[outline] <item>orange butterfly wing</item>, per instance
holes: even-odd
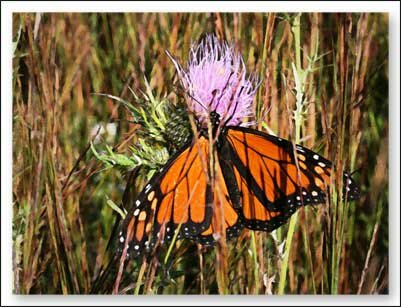
[[[190,145],[170,159],[163,169],[151,179],[139,195],[134,205],[127,215],[119,232],[120,252],[128,241],[128,254],[132,256],[139,256],[144,250],[148,250],[158,242],[171,241],[177,229],[177,239],[190,238],[207,245],[214,244],[216,231],[223,231],[227,233],[227,237],[232,237],[240,231],[239,218],[237,212],[233,209],[219,163],[215,164],[216,174],[216,188],[222,192],[216,195],[210,185],[207,168],[209,153],[209,141],[202,135],[195,144]]]
[[[207,183],[207,177],[204,170],[203,157],[207,158],[208,144],[206,138],[201,138],[197,144],[188,145],[185,149],[173,156],[168,162],[149,182],[141,192],[137,198],[132,209],[128,213],[119,231],[120,251],[124,247],[125,241],[128,240],[129,247],[128,251],[129,255],[136,256],[140,255],[144,249],[148,250],[158,241],[171,240],[174,235],[174,231],[179,228],[178,238],[195,236],[209,227],[212,214],[212,206],[207,204],[212,203],[210,187]]]
[[[229,240],[239,235],[239,234],[242,229],[242,225],[237,212],[234,207],[239,205],[235,203],[234,205],[232,196],[229,192],[229,188],[224,175],[222,165],[224,165],[226,161],[220,161],[216,158],[215,165],[215,176],[213,186],[213,213],[211,222],[207,230],[198,235],[195,239],[200,243],[204,245],[210,245],[214,244],[216,240],[224,234],[226,235],[226,239]]]
[[[286,140],[272,136],[256,130],[240,127],[227,127],[226,141],[233,166],[233,172],[240,197],[241,206],[240,213],[241,220],[246,227],[253,229],[269,231],[277,228],[287,221],[288,217],[294,213],[298,207],[308,204],[325,202],[326,188],[330,183],[331,163],[323,157],[308,149],[298,145],[294,147],[292,143]],[[348,174],[344,174],[346,185],[346,192],[350,200],[358,197],[359,192],[355,184]]]

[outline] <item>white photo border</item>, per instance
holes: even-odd
[[[2,0],[1,5],[1,174],[1,304],[9,306],[14,305],[30,305],[34,306],[63,305],[169,305],[173,306],[192,305],[228,305],[232,306],[247,305],[306,305],[310,306],[329,305],[395,305],[400,305],[400,136],[400,3],[396,1],[254,1],[221,1],[217,2],[207,1],[139,1],[135,2],[115,1],[84,1],[40,1],[36,2],[22,1],[8,2]],[[235,295],[227,296],[210,295],[206,296],[191,295],[149,296],[74,295],[69,296],[49,295],[34,295],[28,296],[12,294],[12,244],[11,240],[12,214],[12,63],[12,12],[66,12],[119,12],[123,11],[136,12],[284,12],[389,12],[389,117],[390,122],[389,149],[389,173],[390,179],[389,206],[389,252],[390,256],[389,295],[325,295],[244,296]]]

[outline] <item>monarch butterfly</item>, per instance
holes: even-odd
[[[159,172],[155,174],[140,193],[124,220],[119,232],[120,251],[125,248],[129,256],[136,257],[149,250],[158,242],[171,241],[175,235],[177,239],[188,238],[205,245],[211,245],[223,234],[228,240],[237,236],[244,227],[255,230],[271,231],[283,225],[298,208],[304,205],[321,203],[325,201],[325,191],[330,182],[331,162],[314,152],[300,145],[294,146],[292,142],[246,127],[227,125],[227,121],[221,121],[218,113],[214,111],[210,113],[211,129],[199,126],[197,135],[172,157]],[[359,198],[359,191],[355,183],[348,173],[344,173],[344,194],[350,200]]]

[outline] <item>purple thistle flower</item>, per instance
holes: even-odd
[[[197,118],[203,127],[207,126],[210,112],[215,110],[220,116],[220,120],[223,122],[227,121],[227,125],[249,125],[253,123],[243,123],[244,118],[253,118],[253,113],[252,102],[258,86],[256,76],[246,76],[246,70],[245,65],[240,53],[234,51],[234,45],[230,45],[226,42],[220,43],[216,36],[212,35],[208,35],[198,44],[193,44],[190,50],[189,60],[184,70],[173,58],[174,65],[175,65],[182,84],[185,90],[188,94],[187,104],[189,109]]]

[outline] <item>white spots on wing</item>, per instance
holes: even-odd
[[[138,216],[138,215],[140,211],[141,210],[137,208],[134,212],[133,214],[134,216]]]
[[[125,239],[122,235],[120,238],[120,242],[123,243]]]
[[[120,231],[119,234],[120,237],[122,235],[122,231]]]
[[[145,193],[148,193],[151,188],[151,185],[149,184],[148,183],[145,187]]]
[[[314,191],[311,192],[312,196],[314,196],[314,197],[318,195],[318,192]]]
[[[352,182],[352,180],[350,179],[348,179],[348,184],[351,184]]]
[[[316,154],[314,154],[313,157],[313,159],[318,160],[319,158],[320,157]]]
[[[307,195],[307,192],[305,191],[302,192],[303,195]]]
[[[305,151],[302,149],[303,148],[298,145],[296,145],[296,149],[299,153],[300,152],[304,153]]]
[[[136,200],[135,205],[136,203],[137,208],[141,203],[140,200]]]
[[[299,200],[302,198],[299,196],[297,196],[296,199]]]
[[[140,249],[139,248],[139,245],[135,245],[134,248],[136,250]]]
[[[326,167],[326,164],[322,162],[319,162],[318,165],[322,167]]]

